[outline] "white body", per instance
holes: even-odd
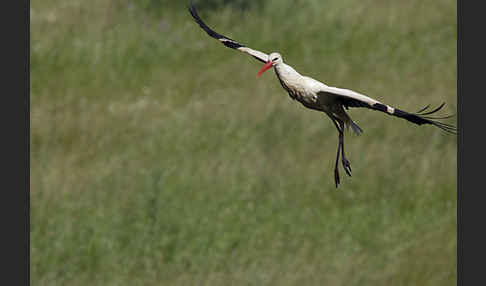
[[[327,85],[310,77],[301,75],[294,69],[290,66],[282,62],[278,62],[274,66],[277,75],[283,87],[288,91],[290,96],[301,103],[306,107],[324,112],[332,117],[336,117],[342,120],[347,126],[351,126],[352,120],[344,110],[338,97],[345,97],[365,103],[371,106],[381,102],[364,95],[351,90],[327,86]],[[387,112],[393,115],[394,108],[387,106]],[[274,55],[279,56],[277,53],[272,53],[270,59]]]
[[[353,98],[360,101],[366,102],[371,105],[380,102],[369,97],[351,90],[328,86],[321,82],[310,77],[301,75],[290,66],[284,63],[275,65],[275,68],[278,74],[287,86],[299,96],[296,99],[300,101],[302,100],[311,103],[317,104],[319,97],[318,93],[324,92]],[[320,103],[325,107],[329,107],[328,104],[332,104],[332,97],[325,98],[321,97]],[[389,113],[393,113],[393,108],[390,107]]]

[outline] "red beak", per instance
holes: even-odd
[[[272,61],[267,61],[266,63],[259,72],[258,71],[257,77],[261,76],[261,74],[262,74],[267,70],[273,66],[273,65]]]

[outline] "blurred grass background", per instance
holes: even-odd
[[[456,285],[456,138],[430,126],[418,126],[370,110],[352,109],[350,114],[364,130],[363,136],[346,135],[346,150],[353,169],[353,177],[347,177],[341,169],[342,183],[337,190],[332,177],[337,141],[335,127],[325,115],[307,109],[289,99],[272,72],[256,79],[261,63],[248,56],[228,49],[209,37],[192,21],[184,1],[150,0],[136,1],[126,0],[39,0],[31,2],[30,93],[31,105],[30,260],[31,285]],[[436,105],[447,102],[445,113],[456,112],[456,2],[450,0],[406,1],[356,0],[258,1],[200,0],[196,3],[204,20],[217,31],[263,52],[277,51],[298,71],[330,85],[352,89],[404,110],[415,111],[429,103]]]

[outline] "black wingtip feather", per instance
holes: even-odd
[[[188,9],[191,15],[197,24],[210,36],[218,40],[227,47],[234,49],[238,49],[238,48],[243,46],[242,44],[232,39],[220,34],[213,30],[208,26],[204,23],[198,14],[193,2],[192,0]]]
[[[214,31],[205,24],[202,20],[198,14],[193,2],[192,0],[188,9],[191,15],[196,22],[207,34],[216,39],[220,39],[224,37],[218,33]]]
[[[430,106],[430,104],[416,113],[409,113],[398,109],[394,109],[393,115],[407,120],[418,125],[426,124],[430,124],[435,126],[450,134],[457,134],[457,129],[455,126],[438,121],[437,120],[450,118],[455,115],[451,115],[439,117],[428,116],[435,113],[442,109],[445,105],[445,102],[436,108],[430,111],[425,112]]]
[[[442,104],[435,109],[431,111],[424,113],[418,112],[416,113],[422,115],[420,116],[432,114],[438,111],[444,107],[445,106],[445,102],[442,103]],[[426,110],[422,110],[422,112],[424,111]]]
[[[417,114],[422,112],[426,110],[430,107],[430,104],[427,105],[422,109],[416,112]]]

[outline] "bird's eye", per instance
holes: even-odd
[[[277,61],[278,59],[279,58],[275,58],[271,61]]]

